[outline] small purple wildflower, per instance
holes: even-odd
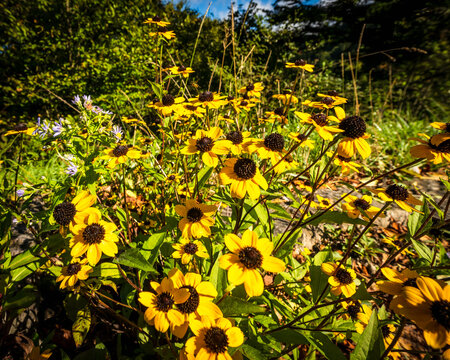
[[[82,103],[81,99],[79,95],[76,95],[72,101],[73,104],[80,106],[82,105]]]
[[[114,125],[111,132],[115,137],[117,142],[121,140],[123,135],[123,131],[121,127],[117,125]]]
[[[20,197],[24,196],[25,192],[25,190],[23,189],[19,189],[16,191],[16,195],[19,197]]]
[[[78,167],[74,163],[70,161],[69,164],[69,165],[65,171],[66,174],[70,176],[74,176],[78,171]]]
[[[56,137],[60,135],[64,130],[64,128],[62,122],[63,119],[61,118],[60,117],[59,122],[55,122],[55,123],[52,128],[53,132],[53,137]]]

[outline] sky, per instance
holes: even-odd
[[[228,14],[231,0],[188,0],[188,6],[193,9],[198,10],[200,14],[204,14],[210,2],[212,3],[208,14],[212,17],[220,19],[225,18]],[[273,0],[252,0],[257,4],[259,9],[272,9]],[[235,4],[237,4],[233,6],[242,5],[246,9],[250,1],[251,0],[234,0]]]

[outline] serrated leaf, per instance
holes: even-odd
[[[72,333],[76,347],[81,346],[86,336],[89,331],[91,323],[91,314],[88,305],[87,305],[82,309],[77,312],[76,319],[72,326]]]
[[[265,312],[266,310],[264,307],[257,305],[237,297],[232,296],[228,296],[222,301],[218,305],[222,311],[224,316],[244,316],[248,314],[261,313]]]
[[[148,272],[152,273],[157,274],[157,272],[149,262],[143,256],[138,249],[134,248],[130,248],[121,254],[114,260],[114,263],[134,268]]]

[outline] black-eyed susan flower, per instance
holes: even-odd
[[[417,324],[424,332],[424,337],[428,345],[436,349],[441,348],[450,343],[450,285],[446,284],[442,286],[438,281],[428,277],[418,277],[416,280],[417,287],[405,286],[405,298],[407,302],[407,306],[401,311],[403,315]]]
[[[447,133],[450,133],[450,122],[445,123],[443,122],[435,122],[431,123],[431,126],[435,128],[443,131]]]
[[[276,164],[272,164],[275,165],[275,166],[273,170],[276,174],[280,174],[285,172],[296,168],[299,166],[298,162],[294,160],[292,156],[289,154]]]
[[[34,135],[34,133],[36,129],[36,127],[30,127],[30,128],[24,123],[19,123],[21,124],[17,124],[12,130],[7,131],[4,135],[7,136],[22,133],[30,136]]]
[[[338,268],[337,264],[329,262],[325,263],[322,263],[321,268],[324,273],[329,276],[328,282],[331,286],[331,293],[337,296],[342,294],[346,297],[351,297],[356,291],[356,285],[355,281],[356,277],[356,273],[351,269],[347,269],[342,265]]]
[[[217,211],[217,207],[213,205],[200,204],[195,200],[187,199],[185,205],[175,205],[175,211],[178,215],[183,217],[180,221],[178,226],[181,231],[184,238],[192,238],[190,237],[198,238],[211,235],[210,227],[215,223],[211,216]]]
[[[415,139],[422,144],[414,146],[410,149],[410,152],[413,157],[420,158],[424,158],[431,161],[435,164],[439,164],[445,161],[450,162],[450,133],[445,133],[441,134],[435,135],[430,138],[427,134],[418,134],[424,136],[428,141],[417,138]]]
[[[249,145],[249,152],[251,153],[255,152],[263,159],[270,159],[273,165],[274,165],[280,160],[283,155],[284,145],[285,147],[285,141],[282,135],[278,133],[272,133],[265,137],[264,140],[256,139],[253,140],[253,144]]]
[[[328,208],[332,203],[331,199],[329,198],[322,197],[322,196],[317,194],[317,199],[318,207],[324,209]],[[333,210],[333,208],[330,209]]]
[[[170,30],[165,27],[159,27],[157,31],[151,32],[148,34],[151,36],[161,36],[169,40],[176,37],[174,31]]]
[[[160,16],[156,15],[151,18],[149,18],[143,22],[146,24],[155,24],[161,27],[165,27],[171,24],[167,21],[163,21]]]
[[[172,331],[178,338],[183,338],[188,328],[188,325],[195,320],[201,320],[201,316],[207,316],[208,318],[215,319],[223,317],[222,313],[218,306],[212,302],[217,296],[217,291],[211,282],[203,281],[201,275],[199,274],[189,272],[184,275],[180,270],[173,268],[168,275],[173,282],[175,289],[186,289],[189,293],[189,298],[185,301],[176,305],[176,308],[183,314],[184,320],[182,325],[173,327]]]
[[[226,160],[224,168],[220,171],[219,176],[221,184],[226,185],[231,184],[230,191],[232,197],[243,198],[248,192],[250,199],[257,199],[260,195],[260,188],[266,190],[268,186],[267,182],[260,172],[256,164],[252,159],[246,158],[232,158]]]
[[[360,198],[352,195],[348,195],[345,199],[346,202],[342,204],[342,208],[351,218],[355,219],[360,216],[367,221],[375,216],[380,210],[380,208],[371,205],[372,203],[372,199],[369,195],[364,195]],[[382,213],[380,216],[384,216]]]
[[[217,109],[222,106],[226,105],[229,101],[225,100],[225,96],[221,96],[216,93],[210,92],[211,91],[207,91],[202,93],[198,96],[199,97],[189,99],[190,102],[194,102],[196,105],[200,105],[204,107],[212,108]]]
[[[405,187],[397,184],[392,184],[385,189],[379,188],[372,190],[371,191],[377,194],[380,199],[386,202],[394,202],[400,207],[405,210],[409,212],[416,211],[421,212],[408,204],[415,205],[423,205],[422,201],[419,200],[412,196]]]
[[[112,169],[118,165],[124,163],[129,159],[139,159],[142,155],[140,151],[131,147],[127,145],[118,145],[115,147],[104,150],[104,155],[100,156],[98,159],[108,160],[107,168]]]
[[[228,281],[232,284],[236,286],[243,284],[247,294],[250,297],[262,295],[264,288],[264,284],[262,276],[259,270],[261,268],[266,271],[277,273],[285,270],[285,263],[281,260],[275,257],[271,256],[273,249],[273,244],[268,238],[258,238],[257,234],[250,230],[246,230],[240,239],[236,234],[227,234],[225,237],[225,246],[232,252],[224,255],[219,258],[219,264],[222,269],[228,270]]]
[[[329,124],[329,117],[324,113],[320,113],[311,115],[307,113],[297,112],[297,111],[293,113],[295,113],[303,122],[312,124],[319,135],[322,139],[327,140],[332,140],[335,134],[344,132],[345,131]]]
[[[261,82],[257,82],[255,83],[251,83],[239,89],[239,93],[244,94],[245,94],[249,97],[255,97],[259,98],[261,96],[261,92],[264,88]]]
[[[159,101],[153,104],[149,105],[149,107],[157,109],[163,116],[167,116],[173,113],[178,106],[180,104],[184,102],[184,98],[182,97],[174,97],[173,95],[169,94],[165,94],[164,96],[163,94],[161,101]]]
[[[157,331],[162,332],[166,332],[170,327],[179,326],[184,323],[184,316],[174,305],[186,302],[190,295],[189,291],[186,289],[176,289],[172,280],[166,277],[162,280],[160,284],[156,282],[151,282],[150,284],[155,293],[144,291],[140,292],[138,300],[141,304],[147,307],[144,316],[145,321],[151,325],[154,325]]]
[[[208,258],[209,256],[204,245],[198,240],[192,241],[183,237],[179,242],[171,246],[175,249],[172,255],[173,258],[180,258],[183,265],[187,264],[191,261],[194,256],[197,256],[203,258]]]
[[[108,256],[114,257],[118,253],[118,248],[116,244],[118,242],[118,238],[114,231],[118,228],[115,224],[102,220],[98,213],[94,213],[89,215],[85,223],[75,225],[72,230],[74,237],[70,240],[71,254],[72,257],[80,257],[86,253],[88,261],[91,266],[95,266],[100,260],[103,253]]]
[[[343,308],[347,311],[343,314],[343,318],[346,319],[350,319],[355,322],[358,318],[358,314],[361,310],[361,303],[357,300],[352,300],[350,301],[348,300],[341,303]]]
[[[186,78],[190,76],[189,75],[195,72],[192,68],[183,66],[184,65],[179,65],[181,66],[173,66],[163,70],[166,71],[170,71],[171,74],[176,75],[181,75]]]
[[[203,118],[205,113],[206,113],[206,109],[205,109],[199,105],[195,105],[189,102],[188,103],[184,103],[180,106],[176,107],[175,110],[178,115],[184,116],[188,116],[188,119],[190,119],[190,116],[194,115],[198,117]]]
[[[277,108],[276,108],[272,111],[266,111],[265,114],[265,118],[263,119],[258,119],[262,122],[274,123],[275,122],[281,122],[282,124],[286,124],[288,123],[287,110],[283,107],[279,107]]]
[[[234,102],[233,107],[235,111],[235,112],[239,114],[242,110],[245,110],[247,112],[251,110],[252,108],[256,106],[256,102],[253,102],[249,100],[243,99],[236,99],[238,100]]]
[[[344,138],[340,142],[338,146],[338,155],[345,157],[353,157],[354,153],[359,153],[363,159],[367,158],[371,154],[371,150],[369,145],[366,140],[371,136],[366,133],[366,124],[364,120],[358,116],[352,116],[344,118],[339,124],[339,129],[343,130],[342,134]]]
[[[296,96],[289,93],[285,93],[287,94],[278,94],[272,95],[272,98],[279,100],[284,104],[282,105],[290,104],[294,105],[298,103],[299,100],[298,99]]]
[[[234,327],[231,321],[225,318],[213,319],[203,316],[200,321],[196,320],[192,321],[190,327],[195,336],[187,340],[185,350],[189,359],[206,360],[231,360],[232,358],[228,352],[228,347],[238,347],[244,343],[244,336],[242,332],[238,327]]]
[[[73,258],[69,265],[62,268],[61,275],[56,279],[56,283],[61,281],[60,288],[61,290],[67,287],[70,288],[74,287],[79,280],[86,280],[89,276],[89,274],[93,271],[92,267],[87,264],[88,260],[86,258],[82,260],[78,258]]]
[[[303,148],[306,147],[313,149],[314,147],[314,140],[312,140],[308,139],[306,135],[302,133],[296,132],[292,132],[289,134],[289,138],[290,138],[301,145],[298,145]]]
[[[181,149],[181,154],[190,155],[201,153],[203,162],[210,167],[217,167],[219,160],[218,155],[225,155],[229,153],[231,144],[231,141],[227,140],[218,140],[222,135],[223,133],[221,129],[217,127],[212,127],[209,131],[201,130],[197,130],[195,136],[188,140],[186,144],[187,146]]]
[[[90,194],[90,192],[84,190],[79,193],[72,201],[65,201],[55,206],[53,213],[53,218],[59,225],[64,226],[69,226],[70,230],[77,224],[83,223],[89,215],[94,214],[98,216],[100,215],[99,210],[91,207],[96,201],[96,196]]]
[[[338,155],[333,159],[333,163],[337,166],[341,166],[341,174],[346,175],[353,171],[358,172],[361,165],[355,162],[350,158],[341,156],[342,155]],[[332,156],[332,153],[327,153],[328,156]]]
[[[340,96],[338,92],[334,90],[331,90],[326,93],[328,94],[319,93],[316,95],[322,98],[327,98],[327,97],[331,98],[334,102],[334,106],[347,103],[347,99]]]
[[[285,66],[287,68],[293,68],[302,69],[309,72],[313,72],[314,66],[314,65],[306,63],[308,62],[302,59],[298,59],[293,62],[287,62]]]
[[[231,143],[229,146],[231,153],[235,155],[239,155],[244,152],[248,152],[248,147],[251,143],[252,140],[249,137],[251,132],[232,131],[227,134],[226,135],[226,139],[230,141]]]

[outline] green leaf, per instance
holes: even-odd
[[[75,321],[72,326],[72,333],[76,347],[81,346],[90,328],[91,322],[91,312],[87,304],[85,307],[77,312],[77,316]]]
[[[432,259],[432,252],[430,248],[429,248],[423,243],[419,241],[415,240],[411,238],[412,243],[414,248],[420,257],[426,260],[430,263],[431,263]]]
[[[77,315],[78,311],[82,310],[88,303],[86,299],[82,295],[73,293],[69,293],[64,300],[63,303],[66,313],[67,317],[72,321],[75,322]]]
[[[305,336],[309,339],[310,343],[314,345],[320,353],[328,359],[337,360],[346,360],[346,358],[340,349],[324,334],[320,332],[310,332],[309,334],[305,331]]]
[[[248,314],[261,313],[266,312],[266,309],[263,307],[233,296],[228,296],[222,301],[217,305],[222,311],[225,317],[228,316],[244,316]]]
[[[218,294],[219,297],[223,295],[223,292],[226,288],[228,284],[227,281],[227,272],[221,268],[220,269],[218,258],[211,269],[210,282],[213,284],[217,290]]]
[[[210,167],[204,167],[199,171],[198,176],[198,187],[200,190],[211,176],[212,172],[213,172],[214,168]]]
[[[364,331],[358,339],[356,347],[351,355],[350,360],[379,360],[381,356],[384,351],[383,337],[379,328],[378,314],[375,308],[372,312],[369,322]]]
[[[29,285],[20,290],[18,293],[11,297],[7,296],[5,298],[3,301],[3,310],[23,309],[26,308],[35,302],[37,293],[33,287]]]
[[[257,360],[267,360],[268,358],[264,354],[254,347],[251,346],[247,344],[243,344],[240,349],[241,349],[241,351],[248,359]]]
[[[92,274],[91,272],[91,277],[95,277],[114,278],[119,278],[121,277],[120,273],[116,264],[110,262],[106,262],[98,265],[94,267]]]
[[[126,266],[157,274],[157,271],[153,267],[144,257],[139,250],[134,248],[130,248],[123,252],[119,257],[114,260],[114,263],[120,264]]]
[[[33,254],[32,254],[31,250],[28,250],[12,258],[11,262],[7,268],[11,269],[11,270],[28,264],[34,261],[39,259],[39,257],[37,257]]]
[[[158,254],[158,251],[164,240],[166,236],[166,232],[164,231],[165,232],[160,232],[152,234],[143,244],[142,247],[142,253],[145,259],[149,261],[150,264],[153,264]]]
[[[353,299],[358,300],[373,300],[373,298],[368,292],[366,286],[364,282],[361,282],[361,283],[358,287],[355,294],[352,297]]]
[[[304,336],[303,332],[301,333],[298,331],[291,329],[282,329],[282,330],[271,333],[270,336],[274,338],[281,343],[286,344],[308,344],[309,342],[305,336]]]
[[[355,218],[357,219],[353,219],[346,214],[346,213],[334,211],[328,211],[316,219],[309,223],[311,225],[318,225],[322,223],[341,224],[345,223],[352,224],[361,225],[365,225],[368,223],[367,222],[361,219]]]
[[[161,100],[162,98],[163,93],[163,89],[162,89],[161,85],[154,82],[150,82],[152,89],[156,96]]]
[[[12,270],[10,274],[11,276],[10,284],[21,281],[22,280],[37,270],[40,266],[38,262],[34,262],[21,267],[15,268],[17,269]]]

